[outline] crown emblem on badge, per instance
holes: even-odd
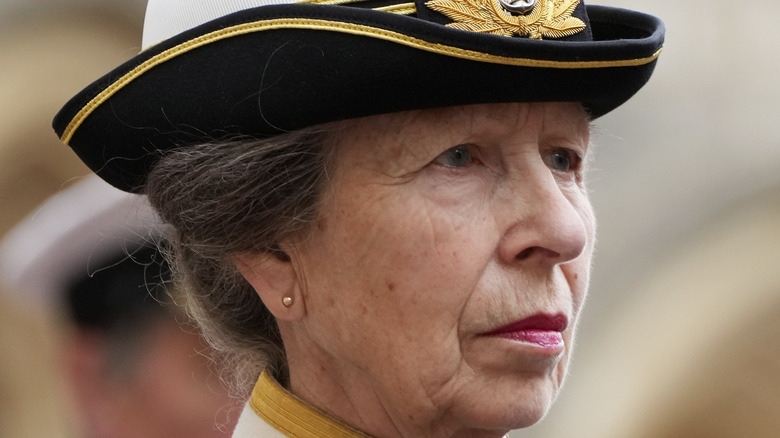
[[[559,38],[575,34],[585,29],[585,22],[571,15],[581,0],[430,0],[426,4],[429,8],[446,16],[454,21],[446,26],[462,30],[506,36],[517,36],[535,39],[550,38]]]
[[[499,0],[502,7],[506,10],[513,13],[525,14],[531,11],[536,4],[536,0]]]

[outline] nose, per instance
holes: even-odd
[[[589,238],[593,235],[593,223],[591,206],[586,193],[580,188],[562,185],[548,169],[544,168],[512,179],[512,183],[507,186],[508,193],[499,207],[505,220],[503,227],[504,233],[500,242],[499,257],[504,263],[509,264],[538,262],[553,265],[565,263],[579,257],[587,247]]]

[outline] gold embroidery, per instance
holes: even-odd
[[[498,0],[430,0],[425,4],[430,8],[443,14],[455,22],[447,25],[448,27],[475,32],[488,33],[506,36],[512,36],[516,35],[535,39],[550,38],[559,38],[575,34],[585,29],[585,23],[579,19],[571,15],[581,0],[538,0],[532,11],[526,15],[513,15],[505,10],[499,5]]]
[[[367,438],[369,436],[340,423],[305,403],[281,387],[267,372],[263,371],[250,397],[249,404],[252,410],[269,424],[290,438]]]

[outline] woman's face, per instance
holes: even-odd
[[[297,320],[280,322],[290,362],[292,392],[348,423],[375,436],[417,436],[496,435],[537,422],[546,412],[560,389],[573,345],[574,329],[586,294],[594,237],[594,218],[582,177],[589,140],[587,115],[578,104],[563,103],[475,105],[377,116],[350,121],[337,140],[330,184],[325,193],[321,217],[310,234],[286,245],[297,278],[296,306],[304,306],[305,314]]]

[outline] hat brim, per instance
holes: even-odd
[[[614,109],[634,95],[650,78],[663,43],[664,25],[652,16],[616,8],[587,6],[594,41],[570,41],[538,40],[472,33],[401,15],[340,6],[294,4],[262,7],[242,11],[199,26],[146,50],[83,90],[62,109],[54,121],[54,129],[91,169],[114,186],[133,193],[142,190],[148,170],[165,150],[235,135],[264,137],[321,123],[406,110],[481,103],[554,101],[580,101],[595,119]]]

